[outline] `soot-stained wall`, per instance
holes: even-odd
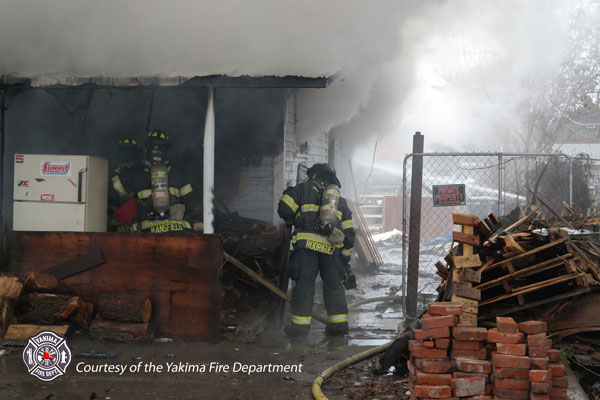
[[[4,178],[4,215],[7,228],[12,228],[13,165],[15,153],[52,154],[85,154],[105,157],[112,161],[118,141],[124,137],[133,137],[143,142],[147,125],[152,129],[163,129],[171,138],[170,159],[184,167],[194,188],[195,209],[201,211],[202,204],[203,132],[207,101],[207,90],[202,88],[144,87],[121,89],[90,88],[66,89],[26,89],[10,98],[5,120],[5,160],[2,170]],[[270,220],[273,212],[273,158],[281,149],[283,134],[283,113],[285,89],[216,89],[215,95],[216,138],[215,193],[216,204],[226,204],[228,209],[249,217]]]

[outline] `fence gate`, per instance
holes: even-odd
[[[519,207],[523,210],[528,196],[527,185],[553,204],[560,204],[564,200],[572,204],[572,180],[573,171],[571,159],[566,154],[470,153],[422,153],[405,156],[403,167],[402,202],[402,296],[406,299],[407,266],[409,233],[408,214],[411,189],[412,157],[423,157],[423,167],[418,292],[423,297],[432,297],[439,282],[434,264],[448,254],[452,241],[452,213],[472,214],[484,218],[493,212],[500,217]],[[406,300],[402,305],[406,316]]]

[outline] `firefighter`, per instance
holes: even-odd
[[[170,137],[162,130],[152,130],[148,132],[145,144],[146,150],[146,159],[133,168],[129,172],[123,182],[125,189],[132,188],[138,199],[138,209],[139,229],[143,232],[162,233],[191,231],[191,224],[185,219],[193,209],[192,187],[179,166],[167,159],[167,152],[170,146]]]
[[[327,164],[314,164],[307,172],[310,180],[285,190],[278,204],[278,213],[288,226],[294,225],[292,240],[294,249],[288,265],[289,277],[296,282],[293,291],[291,307],[291,322],[284,331],[290,337],[305,337],[310,329],[316,276],[320,273],[323,281],[324,300],[328,318],[326,333],[333,336],[344,335],[348,333],[348,311],[344,290],[339,271],[339,256],[343,257],[345,262],[349,262],[352,253],[355,235],[352,223],[352,216],[345,199],[339,196],[340,183],[333,168]]]
[[[108,191],[109,196],[108,200],[109,210],[109,231],[124,232],[130,232],[137,231],[137,225],[134,221],[134,218],[137,214],[137,201],[135,193],[126,191],[121,180],[121,176],[126,176],[131,169],[140,162],[143,151],[134,138],[124,138],[118,141],[115,160],[117,166],[113,171],[113,175],[110,180]]]

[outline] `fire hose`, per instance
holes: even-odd
[[[338,371],[379,353],[383,352],[389,348],[394,341],[393,340],[385,344],[374,347],[343,360],[322,372],[313,382],[312,389],[313,395],[316,400],[328,400],[321,391],[321,387],[325,381]],[[291,304],[291,299],[283,292],[244,264],[228,254],[224,252],[224,258],[234,266],[260,283],[281,298]],[[402,296],[384,296],[368,299],[363,299],[349,305],[348,308],[351,309],[368,303],[392,300],[401,300]],[[313,312],[311,317],[323,323],[327,323],[327,318]]]

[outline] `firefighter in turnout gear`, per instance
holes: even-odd
[[[340,183],[333,168],[326,164],[314,164],[307,172],[309,177],[308,181],[286,189],[278,204],[278,213],[288,226],[294,225],[292,240],[294,249],[290,258],[288,269],[290,278],[295,281],[291,305],[291,324],[285,328],[286,334],[291,337],[302,337],[307,335],[310,329],[316,277],[320,272],[323,282],[324,300],[328,318],[326,333],[330,335],[345,335],[348,331],[348,311],[344,289],[340,275],[340,256],[349,262],[353,248],[355,235],[352,223],[352,216],[345,199],[339,196]]]
[[[192,192],[192,186],[186,178],[181,168],[165,158],[170,145],[170,138],[166,133],[160,130],[153,130],[148,133],[146,141],[146,159],[131,169],[121,180],[125,189],[133,191],[138,199],[138,208],[139,230],[143,232],[162,233],[169,233],[191,231],[191,224],[186,219],[187,215],[191,212],[193,207]]]
[[[115,159],[116,165],[113,171],[113,175],[110,180],[108,189],[109,225],[108,230],[114,232],[132,232],[137,231],[137,223],[133,220],[137,214],[137,201],[135,193],[126,191],[121,180],[122,175],[127,175],[129,170],[139,163],[142,157],[143,150],[134,138],[122,138],[118,143]]]

